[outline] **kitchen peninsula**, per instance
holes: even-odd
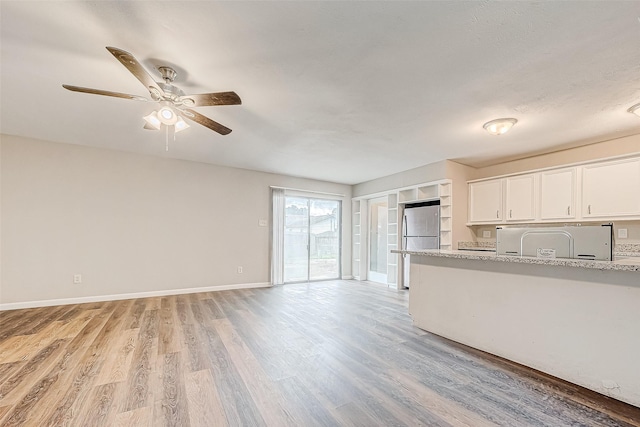
[[[494,354],[620,400],[640,407],[640,257],[618,258],[613,261],[593,261],[570,259],[544,259],[525,257],[498,256],[491,252],[429,250],[425,251],[393,251],[411,256],[409,311],[417,327],[466,345]]]

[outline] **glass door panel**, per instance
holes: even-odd
[[[284,282],[307,281],[309,276],[309,200],[305,198],[289,197],[285,197],[284,263]]]
[[[369,263],[368,280],[387,284],[387,266],[388,220],[387,197],[377,199],[373,199],[369,201]]]
[[[284,282],[287,283],[314,280],[326,280],[337,279],[341,277],[340,260],[340,230],[341,206],[339,201],[286,196],[285,201],[284,265]]]
[[[309,273],[309,280],[323,280],[338,279],[340,276],[340,224],[339,220],[340,216],[340,202],[331,200],[310,199],[310,234]]]

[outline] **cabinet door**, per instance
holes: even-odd
[[[574,167],[570,169],[556,170],[541,172],[540,177],[541,182],[540,189],[540,216],[542,220],[565,219],[570,219],[575,218],[575,193],[576,171]]]
[[[614,217],[640,215],[640,159],[631,159],[584,166],[582,168],[582,214],[583,218],[600,217]]]
[[[503,180],[493,180],[491,181],[476,182],[469,184],[469,222],[478,223],[493,223],[502,222],[503,214],[502,216]]]
[[[524,220],[531,221],[535,220],[535,191],[536,175],[527,175],[512,177],[506,179],[506,198],[507,204],[506,221],[522,221]]]

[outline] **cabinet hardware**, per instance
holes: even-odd
[[[591,214],[591,205],[588,205],[588,214]]]
[[[511,219],[512,217],[512,209],[510,209],[509,216]]]
[[[499,210],[497,210],[496,213],[496,218],[499,218]]]
[[[568,206],[567,211],[567,215],[570,215],[570,206]]]

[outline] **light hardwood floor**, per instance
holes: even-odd
[[[640,409],[618,402],[414,328],[407,313],[407,294],[366,282],[336,281],[263,288],[0,312],[0,426],[330,426],[343,425],[366,426],[490,426],[640,426]]]

